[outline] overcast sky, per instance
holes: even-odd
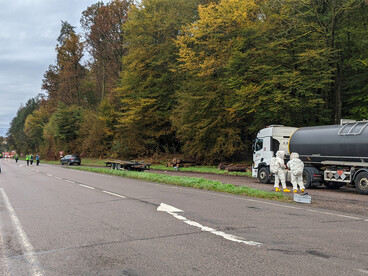
[[[0,136],[4,136],[8,128],[11,121],[15,116],[21,104],[25,104],[27,100],[36,96],[41,92],[41,87],[43,75],[50,64],[55,64],[56,54],[55,49],[57,42],[56,40],[59,35],[61,27],[61,21],[67,21],[73,26],[77,27],[76,31],[80,32],[80,22],[81,14],[87,7],[99,1],[97,0],[0,0],[0,116]]]

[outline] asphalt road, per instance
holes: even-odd
[[[303,205],[288,204],[199,190],[152,183],[112,176],[77,171],[54,165],[26,166],[24,162],[16,163],[12,160],[3,162],[0,177],[0,275],[368,275],[368,242],[367,238],[368,216],[335,212]]]
[[[368,196],[366,195],[358,194],[355,188],[345,186],[335,190],[329,189],[323,185],[305,190],[312,198],[312,202],[310,206],[317,208],[323,208],[323,209],[367,216],[368,214]],[[273,183],[265,184],[261,183],[255,178],[244,176],[240,176],[224,174],[217,174],[201,173],[181,171],[173,171],[151,170],[148,172],[170,175],[200,177],[212,180],[216,180],[225,183],[232,184],[238,186],[245,186],[261,190],[274,192]],[[292,198],[294,193],[283,193]],[[289,189],[292,190],[292,186],[288,182]]]

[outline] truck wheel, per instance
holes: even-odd
[[[345,185],[344,183],[332,182],[324,182],[324,185],[329,189],[337,189]]]
[[[303,171],[303,182],[304,186],[306,189],[311,188],[312,184],[311,186],[312,183],[311,182],[311,176],[309,172],[310,171],[304,170]]]
[[[361,194],[368,195],[368,173],[366,172],[362,172],[360,173],[359,173],[355,181],[355,186],[357,191]]]
[[[270,173],[267,167],[263,167],[259,170],[258,177],[259,181],[262,183],[266,184],[270,183]]]

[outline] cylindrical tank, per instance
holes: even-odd
[[[362,121],[364,122],[351,123],[340,125],[319,126],[313,127],[306,127],[298,129],[291,135],[289,142],[289,153],[295,152],[299,153],[301,159],[306,162],[338,161],[361,162],[368,162],[368,121]]]

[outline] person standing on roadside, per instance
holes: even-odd
[[[27,166],[29,166],[29,160],[30,162],[29,156],[27,153],[26,158]]]
[[[30,157],[30,165],[33,165],[33,154],[31,154]]]
[[[304,192],[305,188],[303,181],[303,176],[304,164],[299,158],[299,154],[294,152],[290,154],[290,161],[288,161],[287,166],[290,170],[291,174],[291,182],[293,186],[293,190],[296,194],[298,190],[298,184],[301,191],[302,192]]]
[[[15,158],[17,164],[18,161],[18,155],[16,153]]]
[[[38,153],[36,156],[36,165],[38,166],[40,162],[40,158]]]
[[[285,171],[286,167],[284,162],[285,152],[283,151],[277,151],[276,156],[277,157],[272,157],[271,161],[270,168],[271,173],[273,173],[275,178],[274,185],[275,191],[278,192],[280,191],[279,184],[280,181],[284,192],[290,192],[286,185]]]

